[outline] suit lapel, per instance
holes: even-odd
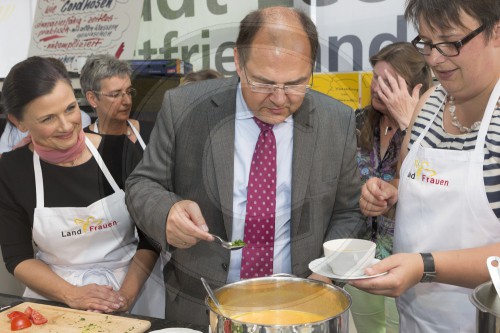
[[[301,219],[302,207],[308,184],[310,176],[311,164],[312,166],[316,136],[314,130],[313,104],[307,94],[302,105],[294,115],[293,157],[292,166],[292,198],[291,232],[291,236],[296,235]]]
[[[212,156],[213,170],[207,170],[215,174],[215,183],[223,215],[227,239],[231,239],[232,234],[233,200],[234,157],[235,124],[236,102],[236,90],[238,82],[238,77],[235,77],[230,80],[228,85],[219,90],[215,95],[211,97],[211,107],[206,109],[207,121],[210,132],[210,144]]]

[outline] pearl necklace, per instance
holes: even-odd
[[[476,121],[470,128],[462,125],[459,121],[457,117],[455,112],[456,110],[453,96],[449,96],[448,100],[449,102],[449,110],[451,117],[451,121],[452,125],[459,129],[461,133],[470,133],[470,132],[479,128],[481,124],[481,121]]]

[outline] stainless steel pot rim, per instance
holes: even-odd
[[[242,280],[230,283],[223,286],[213,291],[218,292],[227,288],[231,288],[239,286],[248,284],[253,282],[257,282],[261,283],[267,281],[269,282],[286,281],[298,282],[310,284],[321,284],[325,286],[336,290],[340,290],[342,292],[351,299],[349,294],[342,288],[322,282],[322,281],[297,277],[295,276],[291,276],[276,275],[278,276],[273,276],[254,278]]]
[[[481,312],[491,314],[496,316],[500,318],[500,301],[499,297],[496,292],[495,288],[493,286],[491,281],[483,283],[475,288],[471,294],[469,295],[469,299],[474,306]],[[482,291],[489,286],[494,293],[493,297],[493,301],[497,303],[497,310],[491,308],[483,304],[484,300],[480,299],[478,293]]]
[[[217,293],[224,290],[224,289],[247,285],[254,282],[262,283],[263,284],[267,282],[273,283],[278,282],[293,282],[320,285],[333,291],[340,292],[347,298],[348,306],[342,311],[333,316],[330,316],[320,321],[311,322],[303,324],[271,325],[258,324],[241,321],[223,315],[215,308],[211,306],[210,299],[208,295],[205,298],[205,303],[208,308],[219,316],[225,318],[238,325],[242,325],[274,329],[287,328],[293,327],[294,328],[306,328],[312,326],[325,324],[326,326],[329,321],[344,315],[349,311],[352,303],[352,298],[349,293],[340,287],[328,284],[318,280],[306,279],[290,275],[275,275],[277,276],[262,277],[242,280],[225,285],[213,291]]]

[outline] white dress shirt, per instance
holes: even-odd
[[[273,128],[277,146],[277,180],[275,232],[275,238],[273,268],[273,273],[291,273],[290,227],[291,213],[291,188],[293,141],[293,117],[289,116],[283,123],[277,124]],[[253,119],[253,113],[248,107],[243,97],[240,84],[237,90],[236,103],[235,138],[234,169],[233,196],[233,216],[232,240],[244,239],[244,231],[247,197],[247,187],[251,162],[260,131],[258,126]],[[230,263],[227,282],[231,283],[240,280],[242,250],[231,251]]]

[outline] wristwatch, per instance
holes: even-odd
[[[423,275],[420,281],[421,282],[433,282],[437,274],[436,273],[434,259],[431,253],[419,253],[422,257],[424,266],[424,270]]]

